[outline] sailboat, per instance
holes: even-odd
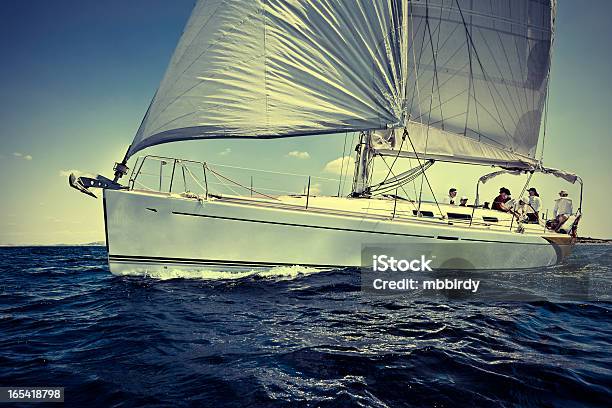
[[[543,267],[560,263],[574,245],[582,204],[560,229],[547,229],[543,221],[528,223],[514,211],[492,211],[477,194],[480,185],[500,174],[530,175],[540,172],[582,185],[579,175],[547,167],[536,157],[548,93],[556,8],[555,0],[273,0],[199,0],[195,6],[158,89],[123,160],[115,164],[113,178],[70,175],[70,186],[95,197],[93,189],[102,189],[106,238],[110,271],[119,275],[154,275],[170,271],[241,271],[292,265],[317,268],[363,267],[362,250],[365,245],[401,244],[406,257],[418,258],[427,246],[445,267],[468,269],[513,269]],[[351,192],[347,195],[325,196],[311,193],[309,184],[301,194],[265,194],[223,175],[209,163],[149,155],[131,160],[146,147],[188,140],[231,139],[261,139],[261,143],[274,143],[274,139],[312,136],[341,137],[348,132],[359,134]],[[426,171],[438,161],[496,168],[477,181],[475,205],[460,206],[405,196],[405,184],[417,178],[434,194]],[[153,161],[159,169],[159,188],[140,188],[143,166]],[[247,192],[220,195],[209,182],[213,175]],[[372,164],[375,158],[388,163],[388,178],[372,183]],[[193,178],[204,192],[176,191],[187,176]],[[409,160],[415,166],[399,173],[393,163]],[[128,183],[120,182],[130,172]]]

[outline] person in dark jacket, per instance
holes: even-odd
[[[500,211],[507,212],[511,209],[505,205],[511,198],[511,194],[509,189],[502,187],[499,191],[499,195],[495,198],[492,205],[492,209]]]

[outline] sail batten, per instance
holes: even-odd
[[[411,121],[444,131],[446,136],[454,134],[493,144],[510,153],[533,158],[537,144],[542,111],[546,94],[555,5],[553,0],[317,0],[200,0],[196,5],[157,92],[126,156],[150,146],[181,140],[221,138],[275,138],[404,127]]]

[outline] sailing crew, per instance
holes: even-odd
[[[451,187],[448,192],[448,195],[445,197],[443,202],[446,204],[455,205],[456,203],[457,189],[453,187]]]
[[[468,198],[466,196],[462,196],[460,200],[459,206],[461,206],[466,207],[467,205]]]
[[[514,208],[514,213],[518,220],[522,222],[528,221],[528,215],[529,211],[528,198],[522,196],[519,200],[518,205]]]
[[[532,187],[528,189],[529,196],[528,200],[527,215],[529,223],[538,224],[539,222],[539,212],[541,208],[541,200],[538,193],[536,188]]]
[[[573,204],[571,198],[569,198],[566,190],[561,190],[559,193],[560,198],[555,200],[555,204],[553,212],[554,220],[553,229],[558,230],[573,213]]]
[[[511,199],[511,193],[509,189],[502,187],[499,191],[499,195],[495,198],[492,205],[492,209],[500,211],[506,212],[510,211],[511,207],[506,205]]]

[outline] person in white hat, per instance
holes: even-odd
[[[573,206],[572,199],[568,197],[568,192],[565,190],[561,190],[559,193],[560,198],[556,199],[553,214],[555,221],[555,230],[562,226],[573,213]]]
[[[462,196],[460,199],[459,207],[460,206],[465,206],[463,207],[467,206],[467,204],[468,198],[466,196]]]

